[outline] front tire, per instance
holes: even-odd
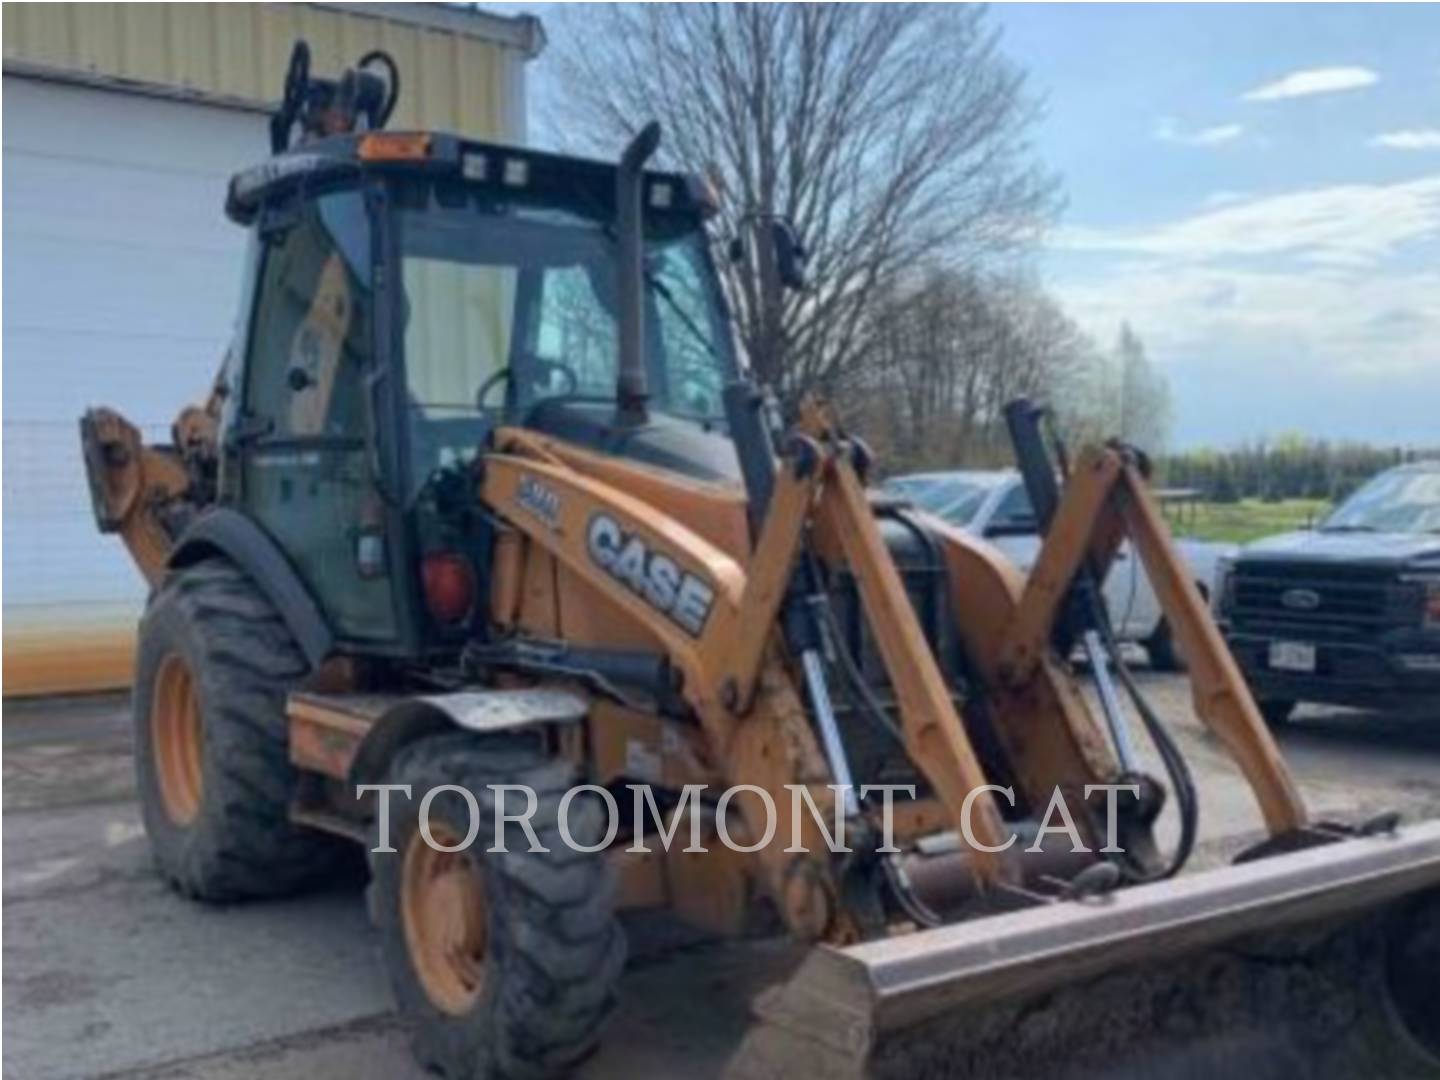
[[[178,891],[199,899],[222,901],[288,894],[334,871],[344,850],[339,840],[293,825],[287,817],[296,774],[288,759],[285,695],[308,673],[304,658],[276,609],[243,573],[226,559],[212,559],[172,572],[153,595],[140,624],[135,683],[132,698],[138,788],[144,822],[159,869]]]
[[[1262,717],[1269,726],[1276,728],[1288,726],[1293,720],[1293,715],[1299,703],[1292,699],[1263,699],[1256,702]]]
[[[540,753],[533,739],[456,734],[425,738],[399,753],[386,780],[411,786],[411,797],[391,799],[388,851],[379,851],[381,837],[372,842],[370,909],[399,1007],[410,1023],[417,1058],[447,1078],[542,1078],[563,1075],[593,1051],[613,1010],[626,944],[613,912],[614,878],[603,853],[576,852],[560,838],[559,801],[574,780],[573,769]],[[451,853],[436,851],[421,834],[419,808],[428,790],[453,784],[475,795],[480,829],[467,849]],[[530,852],[528,837],[517,823],[506,824],[504,852],[493,852],[494,784],[522,784],[535,790],[539,806],[531,821],[544,852]],[[460,793],[446,790],[435,797],[427,813],[433,840],[453,848],[470,834],[471,807]],[[598,805],[575,799],[567,810],[570,831],[576,845],[593,846],[604,837],[606,823]]]
[[[1167,620],[1162,618],[1156,629],[1143,643],[1152,670],[1167,673],[1181,672],[1185,670],[1185,662],[1175,643]]]

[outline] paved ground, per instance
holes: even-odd
[[[293,901],[221,908],[192,905],[169,893],[152,874],[133,796],[125,703],[117,698],[6,706],[4,721],[4,1076],[33,1080],[70,1077],[231,1080],[258,1075],[282,1078],[416,1076],[380,972],[357,884]],[[773,942],[657,951],[651,942],[625,978],[626,1009],[603,1050],[582,1073],[587,1078],[685,1075],[696,1080],[716,1075],[746,1023],[748,997],[795,960],[792,951]],[[1440,722],[1312,709],[1282,742],[1312,804],[1325,813],[1352,815],[1394,806],[1414,817],[1440,816]],[[1201,813],[1206,862],[1243,844],[1259,825],[1255,809],[1216,745],[1190,717],[1182,681],[1148,676],[1147,687],[1173,722],[1209,796]]]

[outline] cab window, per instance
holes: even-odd
[[[372,355],[370,266],[368,232],[361,195],[352,191],[323,196],[306,205],[297,224],[269,240],[249,347],[246,410],[264,436],[277,439],[356,438],[363,437],[362,374]]]

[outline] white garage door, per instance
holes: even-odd
[[[95,532],[78,446],[77,419],[89,404],[114,406],[142,428],[148,441],[168,441],[168,427],[182,404],[203,399],[234,325],[246,237],[221,212],[228,176],[267,155],[265,119],[259,114],[6,76],[3,105],[3,377],[3,592],[5,693],[40,692],[123,684],[128,672],[131,630],[143,599],[143,583],[117,539]]]

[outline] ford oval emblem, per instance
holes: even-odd
[[[1281,605],[1291,610],[1302,611],[1314,611],[1320,607],[1321,601],[1320,594],[1314,590],[1306,588],[1291,588],[1281,594],[1280,599]]]

